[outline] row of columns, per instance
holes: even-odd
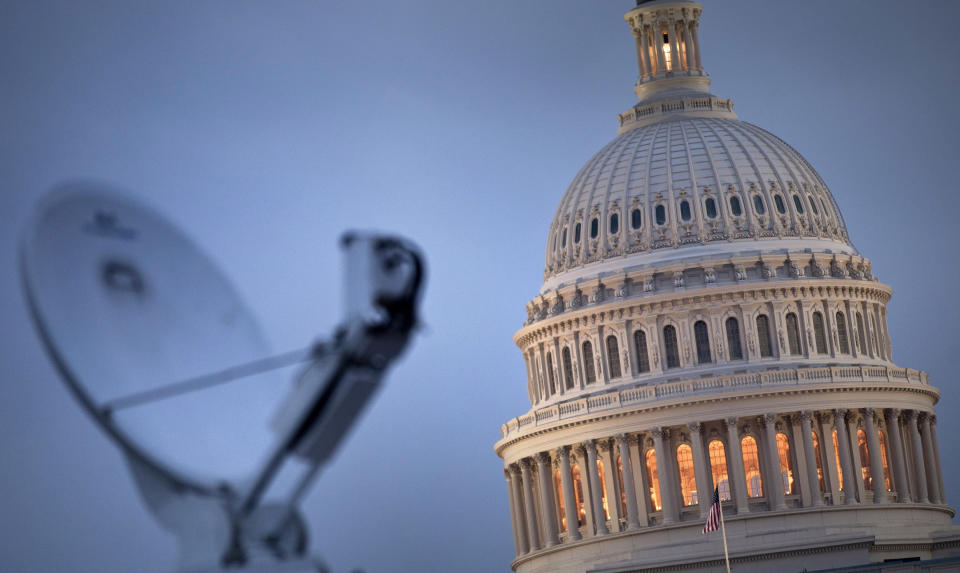
[[[565,445],[510,464],[505,468],[517,556],[561,544],[561,518],[567,523],[565,542],[617,532],[638,530],[653,523],[669,524],[692,518],[706,519],[712,500],[712,472],[703,437],[705,423],[694,422],[681,427],[656,427],[640,434],[618,434],[611,439],[588,440],[576,445]],[[841,409],[785,415],[771,413],[758,417],[724,419],[727,480],[735,513],[741,515],[761,509],[780,512],[789,509],[784,491],[776,433],[787,434],[792,458],[789,465],[801,492],[788,501],[807,507],[825,506],[825,493],[833,505],[867,503],[856,434],[858,421],[862,419],[872,476],[873,504],[892,502],[885,486],[882,446],[878,436],[878,418],[883,419],[892,488],[899,502],[944,504],[945,499],[933,415],[913,410],[865,408],[861,411]],[[678,431],[690,439],[698,498],[696,510],[683,509],[678,466],[671,434]],[[749,498],[741,442],[756,420],[762,427],[758,452],[765,499]],[[650,485],[645,467],[645,452],[651,448],[655,451],[661,509],[648,505]],[[585,520],[581,528],[572,457],[576,455]],[[554,470],[560,472],[560,491],[555,488]],[[608,523],[603,504],[603,489],[607,492]],[[819,461],[812,438],[816,432],[819,443]],[[618,481],[616,457],[620,458],[622,473]],[[604,475],[598,474],[598,460],[603,461]],[[837,437],[835,457],[832,433],[836,429]],[[819,467],[823,475],[824,491],[820,488]],[[621,480],[625,508],[621,508]]]
[[[668,72],[691,71],[701,71],[702,67],[700,55],[698,35],[698,20],[669,19],[646,23],[636,23],[632,26],[636,44],[639,73],[641,80],[654,77]],[[667,33],[667,43],[670,47],[671,59],[671,69],[667,70],[667,63],[663,48],[664,44],[662,34]]]

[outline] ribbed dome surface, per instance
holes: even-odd
[[[739,120],[677,116],[635,129],[618,136],[589,160],[568,188],[554,216],[547,242],[545,279],[594,263],[620,257],[631,258],[623,264],[643,264],[645,259],[660,260],[664,249],[695,247],[713,243],[717,247],[729,242],[788,241],[793,245],[814,240],[825,249],[852,250],[842,216],[830,191],[810,164],[788,144],[761,128]],[[763,248],[778,248],[765,242]],[[730,246],[731,252],[743,246]]]

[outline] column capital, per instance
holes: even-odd
[[[937,416],[934,414],[930,414],[929,418],[931,425],[935,426],[937,422]]]
[[[813,412],[809,410],[806,410],[801,412],[800,417],[801,421],[809,422],[811,421],[813,416]]]
[[[519,463],[515,462],[508,465],[510,473],[514,476],[519,476],[521,470],[520,469]]]
[[[774,413],[767,413],[763,415],[762,419],[764,424],[767,425],[771,424],[775,422],[778,416]]]
[[[687,428],[693,433],[699,435],[703,426],[702,422],[695,421],[687,424]]]
[[[596,455],[596,443],[592,440],[585,440],[580,444],[583,451],[589,454]]]
[[[597,439],[596,444],[599,450],[600,451],[605,453],[610,451],[611,447],[609,439],[603,439],[598,441]]]
[[[885,408],[885,413],[894,419],[900,418],[899,417],[901,413],[901,409],[897,408],[887,408],[886,410]]]
[[[874,408],[867,407],[869,408],[863,408],[862,411],[865,417],[868,416],[874,419],[876,411]]]
[[[629,439],[628,435],[624,433],[619,433],[615,435],[614,434],[614,439],[617,443],[619,447],[620,444],[627,444]]]
[[[565,459],[569,460],[571,446],[565,445],[563,446],[559,446],[555,451],[557,456],[561,459]]]
[[[731,427],[736,427],[738,422],[738,417],[726,417],[724,421],[728,427],[733,426]]]
[[[917,416],[921,424],[929,422],[929,419],[930,415],[928,412],[924,411],[918,411]]]
[[[505,467],[503,470],[504,475],[507,482],[510,482],[511,476],[511,474],[509,470]]]
[[[846,419],[848,412],[845,408],[839,408],[833,410],[834,421],[835,425],[839,425],[843,423]]]
[[[518,461],[522,470],[530,471],[535,463],[532,458],[527,457],[522,459]]]
[[[916,410],[908,410],[905,412],[905,416],[908,422],[913,423],[917,422],[918,415],[918,411]]]
[[[552,460],[549,452],[543,451],[536,453],[535,457],[538,463],[544,465],[549,465]]]
[[[660,439],[664,438],[666,436],[666,432],[665,428],[657,426],[649,430],[649,433],[653,435],[655,438]]]

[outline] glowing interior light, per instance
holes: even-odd
[[[663,49],[664,59],[666,70],[671,71],[672,69],[671,47],[669,42],[669,38],[667,33],[663,33]]]

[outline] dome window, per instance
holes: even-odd
[[[714,220],[717,216],[716,201],[712,198],[708,198],[705,203],[705,209],[707,217]]]
[[[802,202],[800,198],[797,194],[794,194],[793,197],[794,204],[798,213],[803,215],[804,211],[804,210]]]
[[[755,210],[758,215],[765,215],[765,206],[762,197],[759,195],[755,195],[753,199],[754,205]]]
[[[566,247],[567,237],[567,230],[568,229],[564,228],[562,233],[561,244],[561,248],[565,248]]]
[[[634,230],[639,229],[642,224],[642,213],[640,209],[633,209],[631,213],[631,225]]]
[[[819,211],[817,207],[816,202],[812,196],[808,195],[808,199],[811,207],[813,211],[814,215],[819,215]]]
[[[655,217],[657,225],[664,225],[666,222],[666,218],[665,207],[662,205],[658,205],[655,210]]]
[[[774,199],[777,210],[780,214],[786,214],[786,208],[785,204],[781,195],[777,194],[778,195],[774,195]]]
[[[823,208],[823,212],[825,216],[829,216],[830,212],[830,211],[827,205],[823,199],[822,197],[821,200],[821,204]]]
[[[691,218],[691,213],[690,206],[688,201],[685,200],[680,203],[680,209],[681,217],[683,221],[689,221]]]
[[[579,244],[581,237],[581,223],[578,222],[575,226],[574,235],[574,242],[575,244]]]
[[[599,231],[599,221],[596,217],[591,220],[590,233],[590,237],[593,239],[597,238]]]
[[[737,217],[742,216],[742,208],[740,200],[737,196],[731,196],[729,201],[732,214]]]
[[[616,213],[611,214],[609,221],[609,231],[611,235],[617,234],[619,230],[619,215]]]

